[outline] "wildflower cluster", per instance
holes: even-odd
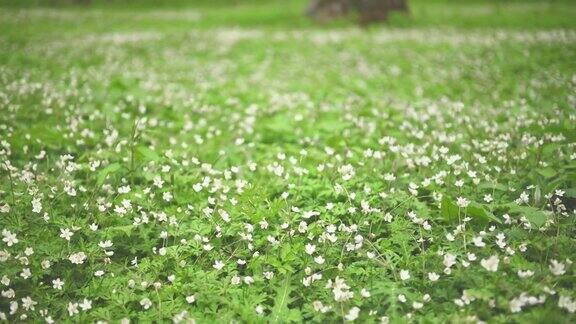
[[[387,323],[391,321],[574,321],[576,306],[573,258],[576,193],[576,70],[574,66],[576,35],[568,31],[542,32],[470,32],[427,38],[428,31],[332,32],[320,29],[309,32],[202,28],[171,33],[75,34],[62,38],[49,34],[42,40],[0,38],[0,166],[0,321],[91,322],[255,322],[350,321]],[[26,23],[26,14],[12,17],[0,12],[15,27]],[[167,17],[160,15],[145,19],[161,20]],[[95,19],[89,11],[83,18]]]

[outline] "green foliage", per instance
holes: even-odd
[[[575,322],[574,265],[576,186],[575,118],[576,6],[572,1],[495,1],[413,0],[410,15],[393,14],[387,24],[362,29],[345,20],[318,26],[302,15],[307,1],[169,1],[156,8],[157,1],[94,1],[86,8],[56,0],[42,7],[28,8],[39,1],[23,0],[15,4],[0,0],[0,322],[141,323],[339,323],[355,319],[358,323],[500,323]]]
[[[112,163],[107,166],[99,171],[98,170],[97,183],[97,187],[101,187],[104,183],[106,179],[109,175],[112,175],[118,171],[122,168],[121,164],[117,163]]]
[[[291,275],[287,275],[283,281],[280,286],[275,289],[275,295],[273,305],[273,307],[269,316],[270,320],[270,323],[282,323],[301,322],[302,320],[300,313],[297,309],[290,309],[289,305],[295,301],[295,298],[290,296],[296,288],[292,287]]]
[[[537,208],[529,206],[520,206],[514,203],[503,205],[511,213],[517,214],[521,216],[525,216],[536,228],[543,226],[546,222],[548,218],[545,212]]]
[[[442,200],[441,205],[441,214],[444,219],[450,222],[457,222],[460,214],[460,210],[458,206],[449,198],[445,196]]]

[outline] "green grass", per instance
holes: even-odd
[[[388,23],[362,28],[345,19],[319,26],[302,16],[306,1],[168,2],[95,2],[89,7],[31,1],[0,1],[0,23],[0,253],[0,318],[8,321],[117,322],[126,318],[139,323],[195,320],[199,323],[248,322],[343,322],[358,312],[357,322],[454,323],[484,321],[492,323],[570,323],[576,320],[574,253],[576,189],[576,21],[576,5],[570,1],[419,1],[411,1],[411,15],[394,14]],[[80,265],[71,262],[79,251],[87,256]],[[225,263],[219,271],[213,267],[217,260]],[[436,282],[428,279],[431,272],[440,276]]]

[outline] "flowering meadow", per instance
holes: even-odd
[[[93,323],[307,323],[575,323],[576,317],[576,28],[574,2],[411,1],[411,15],[393,15],[387,24],[361,28],[346,20],[318,26],[301,15],[306,2],[254,1],[232,4],[201,2],[195,7],[128,8],[96,2],[90,7],[1,7],[0,21],[0,322]]]

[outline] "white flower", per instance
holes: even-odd
[[[496,255],[492,255],[490,258],[481,260],[480,263],[485,269],[492,272],[496,272],[498,270],[499,260],[498,256]]]
[[[80,308],[84,311],[90,310],[92,307],[92,301],[88,300],[89,299],[84,299],[82,303],[79,304]]]
[[[227,223],[228,223],[232,220],[231,219],[228,213],[224,210],[221,209],[219,210],[218,211],[222,219]]]
[[[22,306],[27,310],[33,310],[36,308],[33,306],[37,305],[37,302],[31,299],[32,298],[28,296],[24,298],[22,298]]]
[[[255,308],[256,313],[259,315],[263,314],[264,310],[263,306],[261,305],[257,305]]]
[[[5,229],[2,230],[3,240],[9,247],[13,245],[18,243],[19,241],[16,236],[16,234],[12,233],[9,231]]]
[[[16,310],[17,312],[19,306],[17,301],[13,301],[11,302],[10,303],[10,314],[12,314],[16,313]]]
[[[161,177],[157,175],[157,176],[154,177],[153,181],[154,185],[158,188],[162,188],[162,187],[164,183],[164,182]]]
[[[264,277],[269,280],[270,280],[274,277],[274,273],[270,271],[267,271],[263,273]]]
[[[77,252],[79,253],[75,253],[69,256],[69,260],[74,264],[83,264],[87,257],[85,253],[83,252]]]
[[[11,299],[15,297],[15,291],[12,289],[7,289],[9,290],[4,290],[1,292],[1,296],[7,298]]]
[[[355,307],[354,307],[349,310],[349,311],[344,317],[346,321],[353,321],[357,319],[359,315],[360,309],[361,308]]]
[[[361,296],[365,298],[367,298],[371,296],[370,292],[367,289],[363,288],[360,293]]]
[[[113,246],[113,243],[109,240],[105,240],[107,241],[100,241],[98,245],[103,249],[105,249]]]
[[[32,274],[29,268],[24,268],[20,275],[23,279],[27,279],[31,277],[32,275]]]
[[[307,254],[311,255],[315,252],[316,248],[316,246],[312,244],[308,243],[310,244],[306,244],[305,249]]]
[[[514,298],[509,303],[509,307],[511,312],[513,313],[517,313],[521,311],[524,304],[520,299]]]
[[[469,204],[470,203],[467,199],[462,197],[458,197],[457,200],[457,205],[461,208],[466,208]]]
[[[60,278],[56,278],[58,279],[52,280],[53,288],[58,290],[62,290],[62,288],[64,285],[64,280],[63,282]]]
[[[189,305],[190,304],[194,303],[196,299],[195,300],[195,295],[190,295],[186,297],[186,301]]]
[[[388,211],[384,216],[384,221],[385,221],[389,223],[391,222],[393,218],[392,213],[391,215]]]
[[[515,200],[520,204],[525,203],[526,205],[529,201],[529,194],[525,192],[522,192],[519,198],[519,199]]]
[[[78,308],[78,303],[75,303],[69,302],[67,309],[69,314],[69,316],[74,316],[74,315],[79,313]]]
[[[122,186],[117,189],[117,192],[121,194],[128,193],[132,190],[131,189],[129,185],[125,186]]]
[[[333,280],[335,281],[329,280],[326,286],[326,288],[332,288],[332,289],[334,296],[335,301],[339,302],[346,301],[354,297],[354,293],[348,290],[351,288],[345,283],[344,279],[337,277]]]
[[[253,282],[254,284],[254,280],[251,276],[247,276],[243,278],[244,283],[248,285],[252,284]]]
[[[486,245],[483,241],[483,238],[481,236],[477,236],[472,239],[472,240],[475,246],[480,247],[484,247]]]
[[[429,272],[428,275],[429,280],[433,282],[437,281],[438,280],[440,276],[437,273],[433,272]]]
[[[520,278],[525,278],[530,277],[534,275],[534,272],[530,270],[523,271],[519,269],[517,273]]]
[[[203,247],[204,250],[209,251],[213,249],[213,246],[210,244],[204,244]]]
[[[63,229],[60,229],[61,234],[59,236],[64,239],[68,241],[70,241],[70,240],[74,233],[67,228]]]
[[[48,260],[43,260],[41,263],[42,270],[43,269],[47,269],[51,267],[51,262]]]
[[[32,211],[35,213],[40,213],[42,210],[42,204],[40,200],[41,199],[35,198],[32,201]]]
[[[575,300],[574,302],[570,296],[560,295],[558,303],[558,307],[566,309],[569,313],[575,313],[576,311],[576,302]]]
[[[140,305],[146,310],[149,309],[152,305],[152,303],[150,299],[148,298],[144,298],[140,301]]]
[[[144,299],[140,300],[140,306],[141,304],[143,308],[146,309],[150,308],[152,306],[152,302],[151,300],[147,298],[142,298]]]
[[[353,178],[355,174],[355,171],[353,166],[349,164],[347,164],[338,168],[338,172],[342,175],[342,179],[345,181],[347,181]]]
[[[165,202],[169,202],[173,199],[173,195],[169,192],[164,192],[163,195],[163,200],[167,201]]]
[[[401,270],[400,273],[400,278],[402,281],[406,281],[406,280],[410,279],[410,275],[409,270]]]
[[[565,266],[564,264],[553,259],[552,261],[551,259],[551,264],[549,267],[549,268],[554,275],[559,276],[565,274],[566,271]]]
[[[226,265],[222,262],[223,261],[218,260],[214,262],[213,268],[214,268],[219,271],[220,270]]]
[[[325,313],[331,309],[331,308],[332,307],[323,305],[321,301],[319,301],[317,300],[312,303],[314,310],[321,313]]]
[[[0,213],[6,213],[10,212],[10,206],[7,204],[0,204]]]
[[[451,268],[456,262],[456,256],[450,253],[446,253],[444,256],[444,258],[443,263],[446,268]]]
[[[316,211],[304,211],[302,217],[305,219],[307,219],[320,215],[320,213]]]

